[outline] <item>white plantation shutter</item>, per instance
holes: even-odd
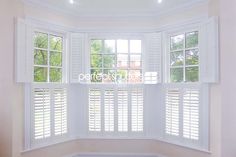
[[[34,95],[33,100],[34,106],[33,111],[34,109],[34,138],[35,140],[47,138],[51,136],[51,113],[50,100],[51,102],[50,95],[50,91],[49,89],[35,88],[34,91]]]
[[[187,89],[184,91],[183,98],[183,137],[188,139],[197,140],[199,139],[199,101],[199,90],[191,89]]]
[[[132,112],[131,115],[131,119],[132,127],[131,125],[132,131],[136,132],[143,131],[143,90],[141,89],[135,89],[131,91],[131,108]]]
[[[201,26],[200,33],[200,63],[201,61],[200,68],[200,72],[201,80],[202,82],[211,83],[215,83],[219,81],[219,39],[218,18],[214,17],[213,17],[208,20]]]
[[[72,33],[71,36],[71,57],[70,74],[70,79],[71,83],[74,83],[83,82],[83,80],[79,81],[79,76],[80,74],[84,74],[85,72],[86,64],[85,66],[86,60],[85,62],[86,40],[86,35],[83,33]]]
[[[89,131],[101,131],[101,92],[100,90],[96,90],[90,89],[89,94]]]
[[[145,47],[144,66],[144,83],[149,84],[156,84],[161,82],[161,62],[162,44],[162,33],[150,33],[146,35]]]
[[[106,90],[104,93],[104,121],[105,131],[114,131],[114,102],[115,104],[114,95],[114,91],[110,90]]]
[[[55,135],[62,135],[67,133],[67,90],[62,88],[63,89],[58,88],[53,91],[54,99],[54,131]]]
[[[126,90],[121,90],[119,89],[117,94],[118,108],[118,131],[121,132],[127,132],[128,130],[128,91]]]
[[[177,136],[179,136],[179,117],[180,99],[180,93],[178,89],[167,89],[165,99],[166,110],[165,125],[166,128],[165,129],[166,134]]]

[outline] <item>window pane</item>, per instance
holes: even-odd
[[[141,55],[130,55],[130,68],[133,69],[137,68],[141,68]]]
[[[183,65],[184,56],[183,55],[183,51],[180,51],[176,52],[171,52],[170,57],[170,62],[171,66],[179,66]]]
[[[130,40],[130,52],[133,53],[141,53],[141,40]]]
[[[58,52],[51,52],[50,55],[50,65],[53,66],[62,66],[62,53]]]
[[[190,50],[186,51],[186,65],[198,65],[199,61],[199,50],[197,49],[192,49],[194,50]]]
[[[34,67],[34,81],[37,82],[47,82],[47,68],[43,67]]]
[[[91,67],[94,68],[101,68],[102,66],[102,55],[91,55]]]
[[[95,82],[93,83],[98,82],[102,82],[102,70],[98,69],[91,69],[91,73],[92,77],[91,78],[91,82]]]
[[[44,33],[38,33],[40,32],[36,33],[35,32],[34,41],[34,45],[36,48],[40,48],[47,49],[48,47],[48,35]]]
[[[111,82],[115,82],[116,78],[116,74],[115,76],[116,71],[114,70],[106,70],[108,69],[104,70],[103,81],[103,82],[107,83]]]
[[[184,34],[180,34],[182,35],[179,35],[171,37],[171,49],[172,51],[182,49],[184,48]]]
[[[91,54],[95,54],[102,53],[102,40],[92,40],[91,43]]]
[[[104,48],[105,53],[115,53],[116,49],[115,51],[115,40],[105,40],[104,43],[105,43]]]
[[[198,45],[198,33],[196,30],[195,32],[187,33],[186,36],[186,48],[188,48],[197,47]]]
[[[128,76],[128,71],[126,70],[118,70],[117,72],[117,76],[116,80],[117,78],[117,83],[122,83],[127,82]]]
[[[62,47],[63,43],[62,45],[63,41],[62,43],[62,37],[54,36],[50,36],[50,50],[59,51],[61,52],[63,48]]]
[[[171,68],[170,71],[170,76],[171,82],[183,82],[183,68]]]
[[[103,55],[103,67],[106,68],[114,68],[116,65],[116,59],[115,55]]]
[[[117,40],[117,52],[120,53],[128,53],[128,40]]]
[[[186,70],[186,81],[189,82],[197,82],[199,79],[199,68],[197,67],[187,67]]]
[[[48,60],[48,56],[47,51],[39,50],[34,50],[34,64],[37,65],[47,65]]]
[[[120,54],[116,57],[118,57],[117,60],[117,67],[120,68],[127,68],[128,66],[128,55],[120,55]]]
[[[142,82],[142,74],[141,70],[130,70],[129,73],[129,83],[138,83]]]
[[[58,68],[50,68],[50,82],[61,82],[62,80],[62,69]]]

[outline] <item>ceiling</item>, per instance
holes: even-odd
[[[49,8],[56,10],[74,14],[74,15],[83,16],[125,16],[134,15],[132,16],[147,15],[154,15],[167,12],[174,9],[190,7],[190,6],[207,1],[208,0],[163,0],[163,2],[159,4],[156,0],[74,0],[75,2],[74,4],[70,4],[68,0],[24,0],[24,2],[34,5],[41,6]]]

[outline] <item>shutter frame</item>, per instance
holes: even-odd
[[[147,84],[157,84],[162,82],[162,68],[161,63],[162,65],[162,58],[161,60],[162,54],[162,33],[149,33],[145,35],[145,53],[143,59],[144,57],[144,83]]]
[[[217,17],[213,17],[203,23],[200,29],[200,76],[200,81],[204,83],[215,83],[219,82],[219,36],[218,19]]]
[[[31,83],[33,80],[33,35],[33,28],[22,19],[16,19],[15,24],[15,54],[15,81],[18,83]]]

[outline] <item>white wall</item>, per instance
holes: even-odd
[[[219,14],[218,7],[219,9],[218,0],[210,0],[210,6],[198,6],[173,15],[168,15],[161,18],[142,18],[124,19],[120,18],[116,19],[85,19],[76,17],[72,17],[53,12],[46,9],[42,12],[38,7],[24,6],[17,0],[0,0],[0,18],[1,22],[0,33],[0,51],[1,55],[0,62],[0,126],[0,157],[63,157],[64,155],[73,154],[77,152],[123,152],[136,153],[160,153],[172,157],[219,157],[222,152],[221,157],[235,157],[236,148],[235,150],[236,135],[233,133],[236,132],[236,111],[234,102],[235,76],[231,69],[235,66],[236,62],[234,62],[236,46],[232,40],[236,38],[236,20],[233,20],[235,13],[235,0],[220,0],[224,3],[220,4],[221,11],[221,72],[222,80],[221,84],[213,86],[211,90],[211,111],[210,134],[211,135],[210,146],[212,154],[197,151],[157,141],[141,140],[85,140],[73,141],[52,146],[28,152],[21,153],[23,145],[23,86],[14,83],[14,32],[13,17],[31,17],[64,25],[76,27],[83,29],[89,29],[96,28],[103,29],[151,29],[165,25],[187,20],[208,14],[210,16]],[[222,145],[221,142],[221,134],[222,136]],[[221,110],[222,112],[222,120],[221,117]],[[221,122],[223,127],[221,128]],[[223,149],[221,150],[221,144]]]

